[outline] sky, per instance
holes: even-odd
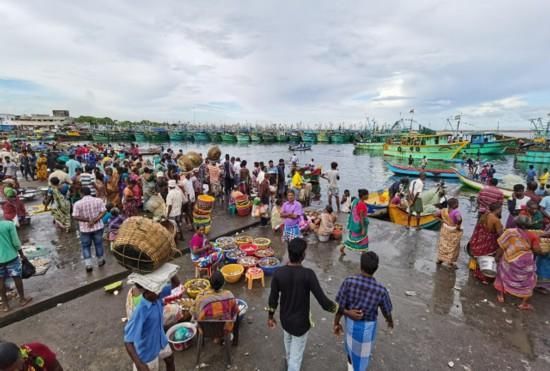
[[[69,109],[72,116],[86,115],[105,116],[121,120],[185,121],[218,123],[289,124],[300,122],[312,126],[363,125],[367,119],[382,124],[413,116],[421,125],[444,129],[447,119],[461,113],[463,129],[528,128],[530,118],[550,119],[550,0],[453,0],[376,1],[266,0],[256,1],[175,0],[157,1],[125,0],[109,1],[5,0],[0,3],[0,113],[46,113],[54,109]]]

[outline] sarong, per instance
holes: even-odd
[[[448,224],[443,223],[441,227],[439,240],[438,247],[438,260],[447,263],[455,263],[458,258],[460,250],[460,243],[463,232],[463,230],[457,231],[456,227],[447,225]]]
[[[347,317],[345,318],[345,349],[348,356],[348,361],[351,361],[354,371],[364,371],[368,369],[370,358],[376,337],[377,323],[376,321],[355,321]]]
[[[536,287],[544,288],[545,289],[550,290],[550,255],[538,255],[536,258],[536,266],[537,282]]]
[[[295,238],[301,237],[300,236],[300,229],[298,224],[291,226],[287,226],[285,223],[283,233],[283,241],[288,242],[289,242]]]
[[[536,283],[536,268],[533,253],[529,251],[530,252],[524,252],[508,263],[504,255],[499,261],[497,269],[497,275],[493,286],[500,292],[507,293],[520,298],[527,298],[531,296]]]

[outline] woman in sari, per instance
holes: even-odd
[[[460,250],[460,243],[463,232],[461,228],[462,218],[459,210],[458,209],[459,204],[457,198],[452,198],[448,200],[448,207],[437,212],[443,223],[442,223],[438,245],[438,251],[437,264],[446,263],[455,269],[457,269],[456,262],[458,258]]]
[[[475,228],[471,238],[468,244],[468,248],[470,255],[474,258],[482,256],[494,255],[498,247],[497,239],[503,233],[503,227],[500,219],[502,210],[502,204],[496,202],[489,205],[488,212],[482,214]],[[470,264],[471,268],[474,272],[474,277],[484,283],[488,283],[488,279],[480,270],[477,262]]]
[[[94,186],[96,190],[96,197],[99,198],[105,202],[107,201],[106,194],[106,188],[105,186],[103,174],[98,171],[98,172],[95,173],[95,179]]]
[[[39,181],[43,181],[47,180],[48,173],[47,162],[47,158],[44,153],[41,153],[36,163],[37,167],[37,178]]]
[[[351,212],[348,218],[348,222],[347,227],[348,231],[348,235],[344,244],[340,249],[341,255],[345,255],[344,247],[354,251],[364,252],[368,250],[369,239],[368,238],[368,228],[369,222],[366,202],[369,194],[367,189],[358,189],[358,197],[352,203],[351,208]]]
[[[506,229],[502,235],[498,239],[499,248],[496,255],[498,261],[497,274],[494,284],[494,286],[498,292],[497,299],[500,303],[504,302],[506,293],[522,299],[522,303],[518,307],[523,310],[530,310],[534,308],[528,302],[529,298],[531,297],[536,284],[537,277],[534,256],[534,252],[540,252],[540,242],[539,237],[535,234],[526,230],[531,222],[527,216],[518,216],[515,220],[516,228]]]
[[[191,258],[194,264],[202,268],[205,268],[213,266],[219,263],[223,258],[223,254],[221,249],[213,247],[205,236],[205,226],[198,226],[195,233],[192,238],[190,242]]]
[[[114,206],[119,207],[121,206],[119,190],[119,175],[117,171],[110,167],[105,169],[105,172],[108,178],[106,185],[106,193],[107,201]]]
[[[123,193],[123,207],[124,213],[127,218],[138,215],[138,201],[135,193],[134,192],[134,188],[136,185],[136,181],[132,179],[128,179],[128,185],[124,188]]]
[[[69,232],[71,225],[71,214],[70,212],[71,206],[69,201],[64,194],[68,193],[68,184],[61,184],[57,177],[50,178],[51,187],[49,188],[47,197],[44,203],[44,210],[47,210],[49,204],[53,203],[51,210],[52,215],[56,224],[67,232]]]

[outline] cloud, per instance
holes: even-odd
[[[0,81],[23,81],[35,89],[24,89],[0,84],[0,111],[34,112],[67,107],[74,115],[92,114],[123,119],[179,120],[277,122],[359,122],[367,115],[381,122],[393,122],[411,108],[415,108],[415,118],[434,127],[443,127],[446,118],[460,112],[468,116],[471,125],[487,128],[487,122],[510,126],[529,125],[526,118],[550,112],[550,76],[547,72],[550,40],[550,3],[533,0],[522,1],[506,0],[443,2],[436,0],[401,1],[393,0],[381,3],[331,2],[308,0],[298,2],[282,1],[216,1],[200,2],[167,0],[160,6],[153,2],[131,1],[47,1],[0,2],[0,43],[3,53],[0,59]]]

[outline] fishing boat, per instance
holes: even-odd
[[[180,142],[185,140],[185,135],[183,132],[179,131],[171,131],[167,134],[169,135],[169,140],[172,142]]]
[[[169,139],[168,133],[165,129],[161,128],[154,128],[151,132],[147,132],[146,135],[147,140],[153,142],[167,142]]]
[[[270,132],[264,132],[261,134],[262,142],[265,143],[274,143],[276,140],[276,138],[274,134]]]
[[[289,147],[288,147],[290,151],[308,151],[312,149],[312,145],[310,144],[300,143],[302,144],[294,145],[289,145]]]
[[[409,213],[405,210],[396,205],[389,205],[388,210],[389,217],[392,222],[399,225],[406,226],[408,225],[408,221]],[[421,215],[419,223],[420,228],[425,229],[436,229],[440,226],[441,221],[432,214],[426,215]],[[416,220],[416,216],[413,215],[411,218],[411,228],[417,228]]]
[[[529,148],[523,152],[517,153],[515,157],[515,161],[519,162],[535,164],[541,164],[550,165],[550,149],[544,148]]]
[[[308,143],[316,143],[317,141],[317,133],[314,131],[307,130],[303,132],[301,137],[303,142]]]
[[[453,179],[457,179],[458,177],[454,169],[445,169],[427,168],[425,169],[406,166],[395,164],[385,161],[386,167],[396,175],[410,176],[414,176],[416,177],[423,173],[428,177],[447,178]]]
[[[95,142],[108,142],[110,141],[110,137],[108,133],[104,132],[95,132],[95,130],[92,134],[92,140]]]
[[[237,136],[237,142],[240,143],[250,143],[250,137],[248,133],[238,133]]]
[[[283,133],[278,133],[276,136],[276,141],[280,143],[285,143],[289,141],[289,136],[287,134]]]
[[[388,138],[384,146],[384,156],[389,156],[407,159],[411,156],[415,159],[420,159],[424,157],[431,160],[446,160],[455,158],[458,154],[470,142],[464,141],[456,141],[458,142],[449,141],[450,136],[446,134],[436,135],[420,135],[410,134],[396,138]]]
[[[210,138],[211,142],[218,143],[222,141],[221,134],[222,133],[217,132],[213,132],[211,133],[210,134]]]
[[[508,137],[491,133],[483,133],[481,134],[472,134],[470,138],[470,143],[462,149],[462,153],[465,153],[469,155],[488,155],[501,154],[505,153],[508,148],[513,148],[517,143],[517,138]]]
[[[140,154],[143,155],[156,155],[161,154],[162,150],[163,149],[159,146],[153,146],[155,147],[141,148],[139,150]]]
[[[363,151],[382,152],[384,149],[384,145],[387,138],[391,136],[391,134],[378,134],[372,135],[367,137],[367,138],[357,142],[354,145],[354,150]]]
[[[389,190],[379,190],[370,193],[366,202],[368,210],[368,216],[379,216],[387,214],[390,200],[389,199]]]
[[[458,177],[461,183],[466,186],[477,191],[479,191],[487,185],[479,181],[471,178],[467,176],[465,172],[461,170],[454,169],[454,170]],[[505,198],[511,198],[514,190],[500,187],[496,186],[503,192]]]
[[[329,135],[330,143],[339,144],[345,143],[347,140],[347,136],[345,133],[341,132],[334,132]]]
[[[330,141],[330,139],[326,131],[320,131],[317,135],[317,142],[320,143],[329,143]]]
[[[145,132],[139,131],[135,131],[134,134],[136,142],[145,142],[147,141],[147,137]]]
[[[289,135],[289,141],[292,143],[298,143],[302,142],[302,138],[300,134],[297,132],[291,132]]]
[[[225,132],[221,134],[222,142],[227,143],[233,143],[237,142],[237,138],[235,135],[235,134],[229,132]]]
[[[197,131],[193,133],[193,138],[195,142],[208,142],[210,141],[210,137],[208,133],[205,131]]]
[[[250,134],[250,141],[254,143],[260,143],[262,142],[262,138],[258,133],[254,133],[254,132]]]

